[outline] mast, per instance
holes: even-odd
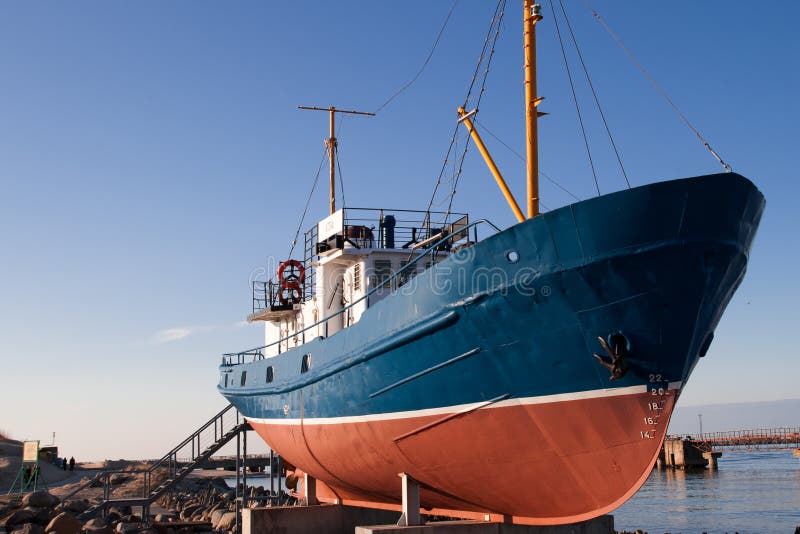
[[[526,129],[527,139],[526,143],[527,161],[527,215],[529,219],[539,215],[538,153],[538,142],[537,119],[540,114],[536,109],[543,98],[537,97],[536,78],[536,51],[535,24],[542,19],[540,5],[533,0],[523,0],[524,8],[525,95],[526,111]]]
[[[299,109],[308,110],[325,111],[329,111],[329,138],[325,140],[329,159],[329,184],[330,192],[329,196],[330,208],[330,215],[336,211],[335,202],[335,177],[336,155],[338,144],[335,134],[335,114],[340,113],[373,116],[376,114],[366,112],[347,110],[340,110],[332,106],[328,108],[301,106],[298,106]]]

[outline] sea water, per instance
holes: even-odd
[[[649,534],[676,533],[785,533],[792,534],[800,524],[800,459],[787,450],[762,450],[745,452],[724,452],[715,471],[654,470],[645,484],[627,503],[613,512],[616,530],[646,530]]]

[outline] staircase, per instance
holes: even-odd
[[[104,471],[80,486],[61,500],[66,500],[88,487],[102,483],[104,489],[102,502],[91,507],[78,516],[82,519],[87,518],[99,512],[104,512],[111,506],[142,506],[143,517],[147,516],[150,505],[184,478],[193,470],[201,466],[217,451],[241,432],[249,430],[249,426],[240,415],[233,405],[229,405],[217,414],[147,469],[140,471]],[[113,479],[115,475],[125,475],[142,476],[143,484],[142,495],[134,497],[128,496],[114,497]]]

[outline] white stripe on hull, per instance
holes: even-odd
[[[325,418],[304,418],[268,419],[245,417],[247,421],[259,424],[278,425],[313,425],[330,425],[352,423],[358,423],[440,415],[447,415],[462,412],[467,412],[477,409],[490,409],[514,406],[541,404],[630,395],[646,393],[649,387],[645,385],[613,388],[531,397],[507,399],[486,405],[487,401],[444,407],[409,411],[362,415]],[[682,384],[678,381],[668,383],[668,390],[679,390]]]

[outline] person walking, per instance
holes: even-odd
[[[65,472],[67,470],[67,466],[68,462],[66,457],[64,457],[62,463],[62,468]]]
[[[74,471],[75,461],[74,457],[70,457],[69,464],[69,469],[71,472]]]

